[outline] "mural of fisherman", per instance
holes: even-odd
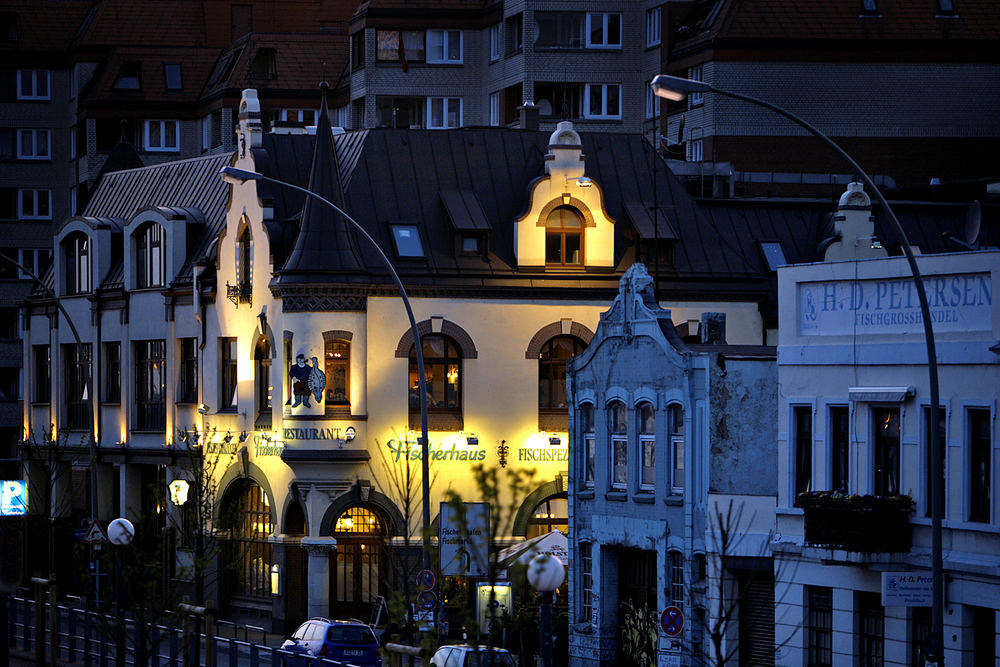
[[[292,392],[295,398],[292,408],[302,405],[307,408],[311,408],[310,393],[314,396],[318,404],[323,400],[323,393],[326,383],[326,376],[319,367],[317,356],[311,357],[312,365],[307,364],[304,354],[297,354],[296,362],[289,371],[289,376],[292,380]]]

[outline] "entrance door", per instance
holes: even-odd
[[[655,637],[658,620],[656,602],[656,552],[636,549],[620,549],[618,553],[618,636],[619,646],[618,664],[633,667],[648,667],[656,663]]]
[[[386,554],[383,523],[378,515],[364,507],[354,506],[346,510],[336,522],[334,536],[337,541],[337,549],[331,556],[330,599],[330,612],[332,618],[342,619],[353,618],[367,621],[370,617],[373,605],[379,595],[386,595],[391,577],[391,568]]]

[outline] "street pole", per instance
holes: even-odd
[[[880,205],[891,221],[909,266],[917,293],[923,322],[929,380],[931,426],[929,435],[932,460],[938,468],[931,479],[932,531],[932,632],[943,648],[943,628],[944,594],[942,540],[942,526],[944,495],[943,447],[937,426],[939,410],[939,382],[935,343],[928,299],[923,281],[908,239],[896,215],[883,195],[868,175],[851,156],[829,137],[807,121],[788,111],[758,98],[717,88],[706,83],[661,74],[652,79],[651,86],[657,96],[679,101],[689,92],[712,92],[769,109],[795,123],[826,144],[848,163]],[[944,665],[943,649],[938,664]]]
[[[264,181],[302,193],[325,205],[341,215],[367,240],[376,251],[393,278],[404,305],[410,325],[416,354],[421,422],[421,434],[420,441],[422,465],[422,515],[423,565],[424,569],[430,569],[430,509],[429,484],[428,408],[424,360],[420,335],[407,293],[393,265],[378,244],[362,226],[345,211],[320,195],[308,189],[288,182],[275,179],[253,171],[227,166],[220,171],[220,177],[231,184],[241,184],[248,180]]]

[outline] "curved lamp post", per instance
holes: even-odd
[[[848,163],[879,203],[893,224],[909,266],[917,293],[923,321],[929,379],[931,424],[936,424],[939,408],[939,394],[938,373],[933,329],[925,286],[907,237],[897,217],[885,198],[872,180],[850,155],[829,137],[807,121],[786,110],[760,99],[718,88],[704,82],[661,74],[653,78],[650,85],[655,95],[672,101],[682,101],[687,94],[712,92],[769,109],[803,128],[829,146]],[[939,469],[932,477],[931,490],[932,504],[932,633],[940,641],[943,636],[943,570],[942,555],[943,469]],[[941,465],[943,450],[937,427],[930,427],[931,459]],[[942,655],[939,664],[944,662]]]
[[[423,559],[424,569],[430,569],[430,548],[429,541],[430,519],[428,434],[428,409],[424,360],[420,336],[410,302],[404,287],[391,262],[370,234],[352,217],[342,209],[316,193],[294,184],[269,177],[258,172],[227,166],[220,169],[220,178],[233,185],[240,185],[248,181],[264,181],[300,192],[329,207],[344,217],[374,248],[390,273],[399,291],[408,317],[416,351],[419,396],[421,419],[421,436],[420,440],[422,463]]]
[[[532,558],[528,565],[526,575],[531,586],[539,593],[540,603],[539,621],[540,645],[543,667],[552,667],[553,661],[552,620],[552,593],[559,588],[565,578],[565,568],[560,559],[552,554],[538,554]]]
[[[121,566],[121,554],[122,548],[129,545],[133,540],[135,533],[135,528],[129,520],[124,518],[117,518],[109,523],[107,530],[109,542],[114,546],[115,558],[115,584],[116,606],[116,649],[115,654],[117,667],[126,667],[126,639],[125,620],[123,611],[121,589],[122,585]]]

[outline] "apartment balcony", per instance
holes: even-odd
[[[908,552],[912,546],[911,526],[909,518],[913,510],[913,500],[905,495],[882,497],[872,496],[846,495],[830,491],[813,491],[799,494],[794,505],[803,509],[805,543],[810,546],[868,553]]]

